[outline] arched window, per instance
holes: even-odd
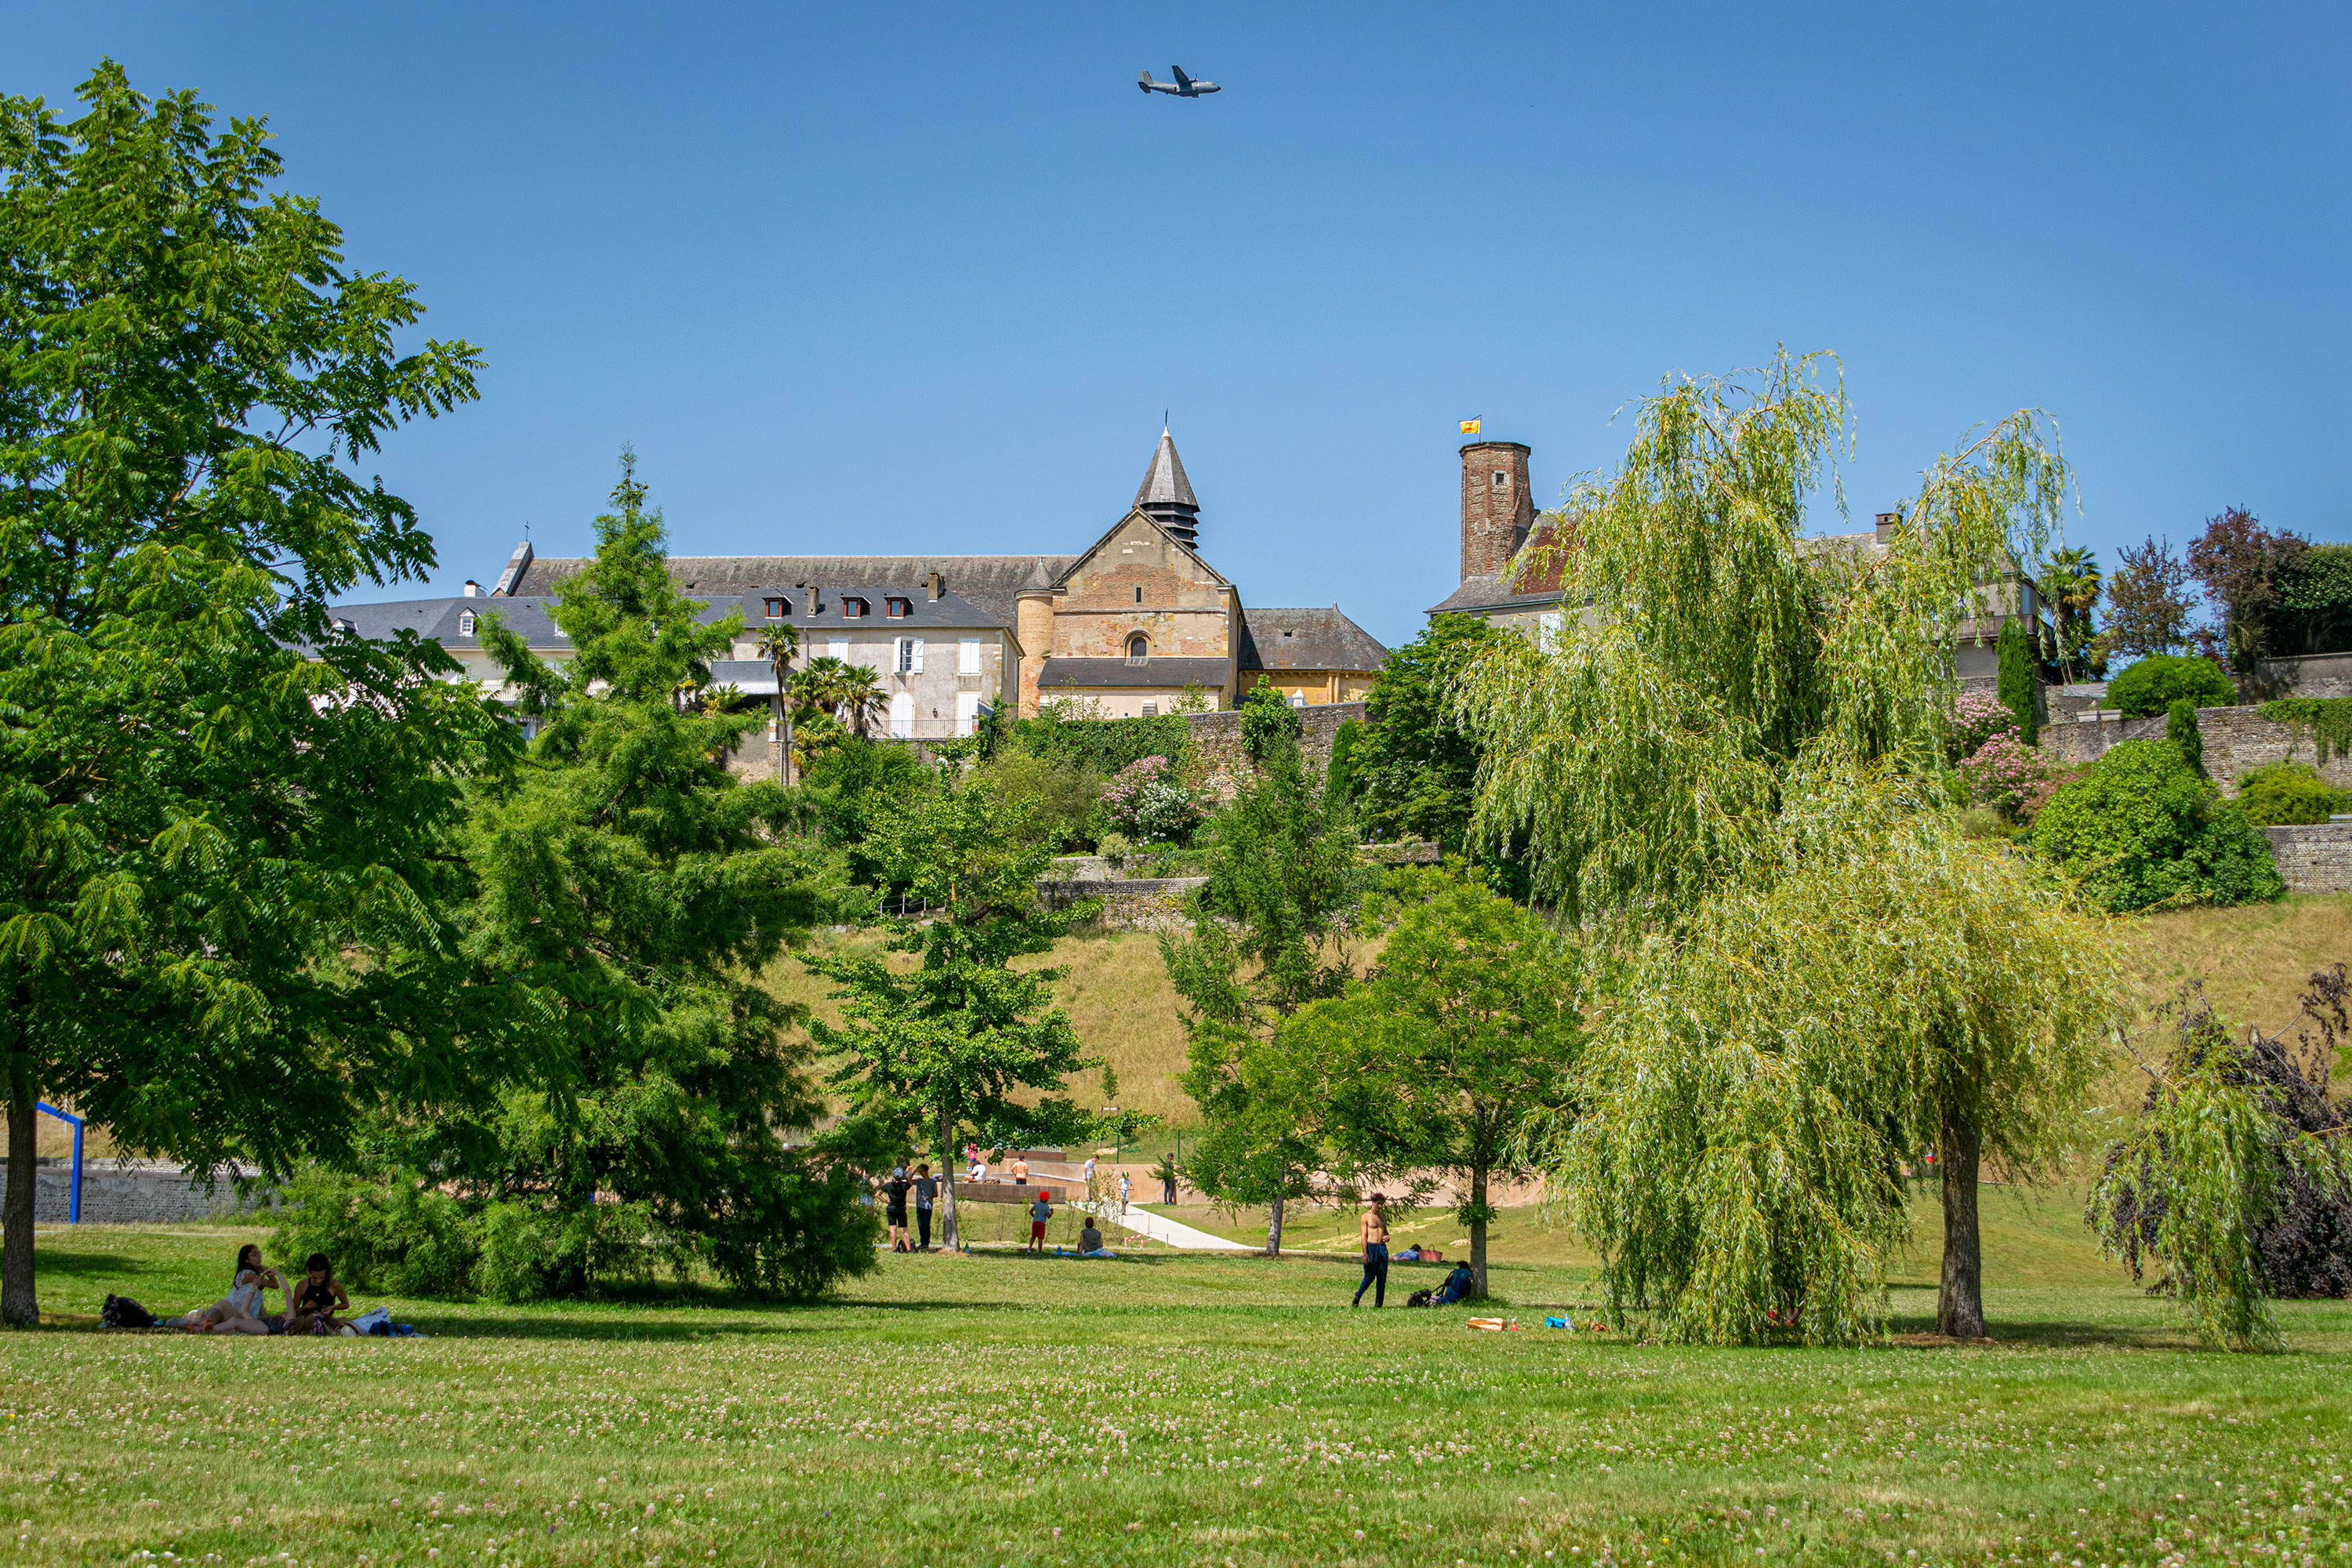
[[[1139,632],[1130,636],[1127,642],[1127,660],[1131,665],[1143,665],[1149,660],[1149,646],[1147,637]]]

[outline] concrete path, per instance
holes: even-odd
[[[1260,1251],[1255,1247],[1211,1234],[1132,1205],[1121,1215],[1116,1201],[1100,1205],[1099,1216],[1137,1233],[1181,1249],[1240,1252]]]

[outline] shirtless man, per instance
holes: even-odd
[[[1350,1306],[1360,1306],[1361,1297],[1367,1288],[1374,1289],[1376,1310],[1383,1306],[1389,1261],[1388,1246],[1390,1236],[1383,1194],[1375,1193],[1370,1199],[1371,1206],[1360,1218],[1360,1227],[1364,1273]]]

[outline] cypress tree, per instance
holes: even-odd
[[[2013,619],[2005,624],[1997,641],[1998,660],[1997,696],[2017,717],[2021,742],[2029,747],[2036,743],[2039,723],[2035,659],[2022,623]]]

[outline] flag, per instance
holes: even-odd
[[[1482,421],[1478,416],[1460,421],[1460,434],[1466,436],[1479,435]]]

